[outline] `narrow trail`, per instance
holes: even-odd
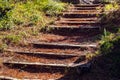
[[[58,20],[53,23],[55,24],[49,25],[47,26],[50,28],[54,28],[54,30],[50,33],[44,33],[40,34],[43,36],[39,36],[39,38],[28,40],[29,45],[28,46],[20,47],[9,47],[6,52],[2,55],[3,60],[2,61],[2,67],[0,71],[0,79],[7,79],[11,80],[22,79],[26,79],[51,80],[76,80],[71,75],[76,74],[76,76],[77,76],[83,72],[89,70],[91,65],[91,61],[87,59],[87,57],[86,56],[90,54],[94,54],[98,47],[96,36],[100,34],[99,28],[100,29],[101,28],[100,21],[100,15],[102,15],[102,5],[100,4],[82,4],[84,5],[78,4],[74,4],[69,10],[62,13],[62,17]]]

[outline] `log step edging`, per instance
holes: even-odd
[[[93,7],[104,6],[100,4],[87,4],[89,5],[85,4],[74,4],[74,6],[83,7]]]
[[[34,66],[41,66],[52,67],[56,68],[54,67],[59,68],[70,68],[83,67],[84,65],[84,68],[86,64],[87,66],[88,61],[84,61],[79,63],[73,64],[75,63],[63,64],[48,64],[37,62],[22,62],[18,61],[20,62],[16,61],[3,61],[4,66],[5,65],[10,65],[8,64],[15,65],[21,65]]]
[[[93,24],[100,24],[100,22],[96,21],[64,21],[60,20],[62,21],[56,21],[55,24],[74,24],[72,25],[76,24],[83,25],[87,25],[90,24],[88,25]]]
[[[101,8],[100,10],[78,10],[70,9],[72,10],[62,11],[65,12],[72,12],[70,11],[75,12],[102,12]]]
[[[103,7],[70,7],[70,9],[80,10],[84,10],[82,11],[87,10],[98,10]]]
[[[21,80],[16,78],[5,76],[0,76],[0,80]]]
[[[59,56],[63,57],[61,56],[66,57],[64,56],[69,57],[81,57],[86,55],[86,53],[79,54],[75,54],[74,52],[74,54],[60,53],[46,52],[37,52],[33,51],[35,52],[27,51],[22,51],[10,50],[6,50],[6,52],[12,52],[20,54],[30,54],[43,55],[56,56],[57,56],[61,57]]]
[[[63,43],[65,44],[61,43],[56,43],[42,42],[32,42],[29,44],[33,44],[34,47],[38,47],[51,48],[65,48],[63,49],[68,48],[73,48],[71,49],[76,48],[84,48],[82,49],[91,48],[97,48],[97,45],[91,45],[93,44],[89,45],[85,45],[73,44],[69,44]]]
[[[31,79],[37,80],[35,79],[37,78],[28,79],[30,78],[23,78],[21,79],[12,77],[4,76],[0,76],[0,80],[33,80]],[[38,80],[44,80],[42,79],[37,79]],[[57,80],[55,79],[49,79],[52,80]]]
[[[65,21],[100,21],[100,19],[96,17],[92,18],[60,18],[60,20]]]
[[[97,12],[89,13],[91,12],[87,13],[89,12],[81,12],[83,13],[77,12],[63,12],[62,15],[84,15],[82,16],[86,15],[90,16],[91,15],[101,15],[103,13]]]
[[[53,28],[56,29],[54,28],[63,29],[98,29],[102,26],[97,26],[85,25],[77,25],[79,26],[73,25],[48,25],[47,27]]]

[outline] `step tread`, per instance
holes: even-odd
[[[7,50],[5,51],[12,52],[23,54],[32,54],[45,55],[58,56],[65,56],[78,57],[86,55],[84,54],[86,53],[80,54],[72,54],[60,53],[47,52],[37,52],[33,51],[35,52],[29,51],[24,51],[18,50],[20,51],[16,50],[8,50],[10,49]]]
[[[66,67],[71,68],[75,67],[82,66],[88,63],[88,61],[84,61],[76,64],[75,63],[63,64],[49,64],[37,62],[26,62],[18,61],[20,62],[16,61],[3,61],[3,64],[9,64],[22,65],[31,65],[35,66],[33,65],[38,66],[43,66],[56,67]]]

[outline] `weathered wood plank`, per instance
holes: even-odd
[[[0,80],[21,80],[16,78],[5,76],[0,76]]]
[[[95,7],[102,6],[104,5],[98,4],[74,4],[74,6],[87,7]]]
[[[85,56],[85,53],[79,54],[74,54],[76,53],[72,54],[63,53],[59,53],[47,52],[38,52],[26,51],[22,51],[10,50],[5,50],[8,52],[12,52],[22,54],[30,54],[43,55],[56,56],[62,56],[75,57]]]
[[[68,29],[72,28],[70,29],[85,29],[83,28],[90,29],[99,29],[100,27],[101,26],[96,26],[84,25],[80,25],[76,26],[72,25],[71,26],[67,25],[59,25],[61,26],[57,25],[50,25],[47,27],[54,28],[64,29],[64,28]]]
[[[66,48],[64,47],[68,48],[66,47],[71,48],[89,48],[87,47],[92,48],[96,48],[98,46],[96,45],[90,44],[86,45],[74,44],[60,43],[56,43],[42,42],[32,42],[31,44],[39,46],[44,46],[47,47],[47,46],[51,47],[49,46],[53,47],[57,47]]]
[[[24,62],[10,61],[4,61],[3,64],[10,64],[19,65],[23,65],[36,66],[41,66],[52,67],[56,67],[69,68],[73,68],[82,66],[88,63],[86,62],[88,61],[84,61],[76,64],[72,63],[66,64],[48,64],[36,62]]]

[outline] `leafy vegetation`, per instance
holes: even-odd
[[[107,32],[105,29],[104,32],[104,36],[103,34],[102,39],[100,43],[101,43],[100,49],[100,53],[104,53],[105,54],[110,53],[117,47],[115,46],[119,46],[120,44],[120,32],[118,31],[117,33],[113,33]]]
[[[45,15],[47,14],[52,15],[58,14],[59,13],[65,9],[65,5],[59,1],[53,0],[34,0],[36,1],[32,0],[34,1],[29,0],[25,1],[7,0],[0,0],[0,30],[6,30],[14,28],[18,26],[18,25],[27,26],[34,26],[32,25],[36,26],[41,27],[45,26],[46,23],[48,23],[48,21]]]
[[[30,36],[34,36],[38,35],[39,31],[44,28],[46,28],[45,26],[52,21],[53,21],[58,14],[62,12],[61,11],[65,10],[65,4],[61,2],[58,0],[0,0],[0,38],[1,44],[18,44],[21,40]],[[1,45],[0,47],[1,47],[0,49],[3,49]]]
[[[119,25],[120,17],[120,8],[119,4],[118,4],[116,2],[109,4],[105,5],[104,11],[106,12],[101,21],[102,21],[103,25],[104,28],[105,26],[104,32],[103,30],[104,33],[100,42],[101,46],[100,49],[100,53],[106,53],[104,54],[110,53],[114,50],[117,45],[119,45],[120,37],[116,34],[119,34],[120,33],[119,29],[120,31],[119,27],[120,29],[120,23]]]
[[[105,13],[101,20],[101,22],[102,22],[104,27],[112,28],[116,27],[120,27],[119,26],[120,17],[119,19],[120,15],[120,6],[118,4],[114,3],[110,4],[107,4],[104,9]]]
[[[4,36],[4,38],[2,39],[4,43],[8,44],[12,43],[15,44],[19,43],[19,42],[21,39],[21,37],[16,35],[6,35],[8,36]]]

